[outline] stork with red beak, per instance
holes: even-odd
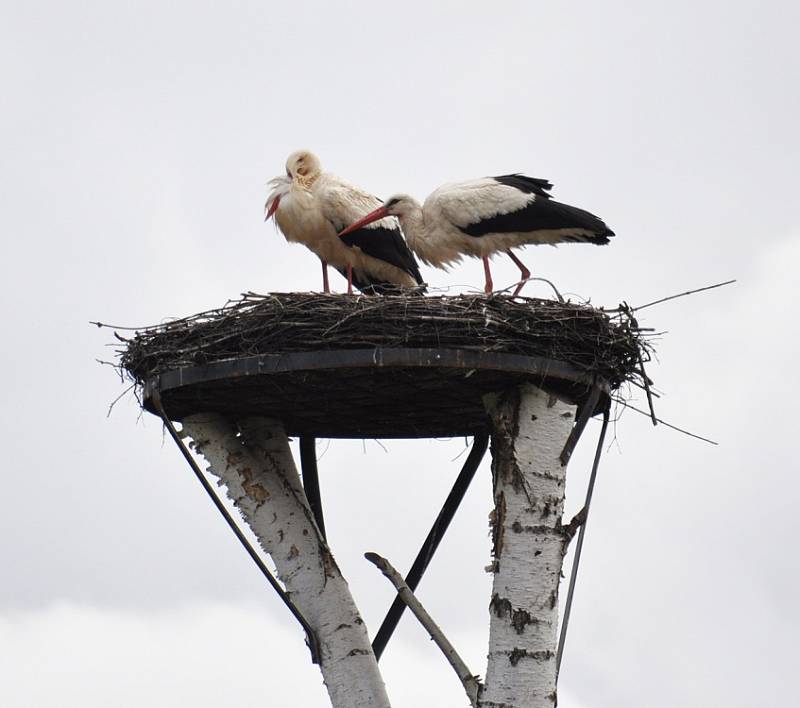
[[[330,292],[327,269],[329,264],[347,277],[349,294],[353,285],[366,294],[386,294],[402,288],[412,288],[423,284],[416,260],[406,244],[395,219],[375,218],[362,228],[350,229],[343,238],[338,235],[344,227],[374,211],[382,203],[379,199],[322,170],[317,156],[305,149],[290,154],[286,164],[286,176],[277,177],[269,182],[273,189],[266,202],[266,218],[274,217],[279,228],[287,240],[304,244],[319,257],[322,263],[324,292]]]
[[[444,185],[431,193],[422,205],[408,195],[399,194],[390,198],[381,206],[341,231],[340,236],[345,238],[351,231],[362,229],[377,220],[397,216],[409,245],[422,262],[442,269],[466,256],[482,258],[485,272],[485,293],[490,293],[493,289],[489,260],[494,253],[505,252],[520,269],[521,279],[512,296],[518,295],[531,273],[513,252],[514,248],[530,244],[556,244],[566,242],[579,242],[605,245],[614,234],[601,219],[586,211],[552,200],[549,192],[553,187],[547,180],[512,174]]]

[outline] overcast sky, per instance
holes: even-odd
[[[141,326],[219,305],[239,293],[319,289],[319,262],[262,222],[265,185],[297,147],[315,150],[326,168],[382,196],[402,190],[421,198],[444,181],[517,171],[553,180],[557,198],[600,214],[618,235],[609,247],[528,248],[523,258],[537,274],[596,304],[638,303],[734,277],[737,285],[643,310],[640,324],[666,331],[649,372],[662,393],[660,417],[719,441],[715,448],[625,413],[602,463],[560,684],[562,708],[786,705],[797,697],[800,563],[792,545],[799,532],[794,369],[800,350],[796,312],[800,227],[796,220],[800,67],[795,40],[800,14],[797,2],[462,2],[435,3],[3,2],[0,21],[2,274],[2,415],[4,503],[0,521],[0,704],[9,708],[262,705],[326,706],[325,690],[297,629],[217,515],[156,421],[125,396],[107,418],[108,405],[124,389],[111,370],[94,361],[112,357],[110,333],[88,326],[89,320]],[[464,441],[320,442],[322,485],[331,544],[373,634],[392,598],[391,587],[361,556],[372,549],[407,568],[463,460]],[[418,594],[478,674],[484,672],[488,620],[490,479],[484,465]],[[460,686],[423,631],[406,617],[381,663],[395,707],[465,705]],[[568,514],[579,508],[598,424],[592,424],[569,469]],[[479,261],[446,272],[423,269],[427,282],[457,291],[483,284]],[[516,279],[514,264],[496,261],[495,283],[502,287]]]

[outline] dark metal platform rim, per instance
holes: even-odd
[[[509,353],[462,349],[376,347],[367,349],[351,349],[269,354],[222,360],[203,365],[174,369],[148,378],[144,386],[143,395],[146,408],[152,409],[150,402],[154,391],[166,392],[187,386],[229,379],[295,372],[363,368],[440,368],[488,370],[525,374],[542,379],[555,379],[592,387],[598,385],[605,394],[609,393],[609,385],[591,373],[561,361],[547,358]]]

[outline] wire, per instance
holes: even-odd
[[[593,491],[609,420],[609,412],[607,408],[603,414],[603,422],[597,445],[593,464],[583,509],[584,517],[579,530],[574,560],[572,566],[563,620],[558,645],[556,659],[556,680],[558,680],[570,616],[578,570]]]
[[[160,393],[156,388],[153,393],[151,398],[166,428],[211,500],[248,554],[286,606],[302,626],[307,636],[307,641],[312,657],[312,663],[320,664],[320,659],[318,641],[311,627],[287,594],[272,574],[224,505],[205,476],[202,472],[166,414],[162,405]]]

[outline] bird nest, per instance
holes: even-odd
[[[471,433],[483,427],[482,395],[528,380],[578,402],[600,381],[607,395],[626,383],[647,386],[644,363],[650,360],[650,346],[627,307],[606,311],[586,305],[548,300],[478,295],[440,296],[405,295],[373,297],[304,293],[259,295],[250,292],[223,307],[136,331],[130,339],[119,335],[118,365],[136,385],[146,407],[153,410],[152,395],[158,389],[172,418],[213,409],[231,415],[268,414],[283,418],[290,432],[345,437],[399,437]]]

